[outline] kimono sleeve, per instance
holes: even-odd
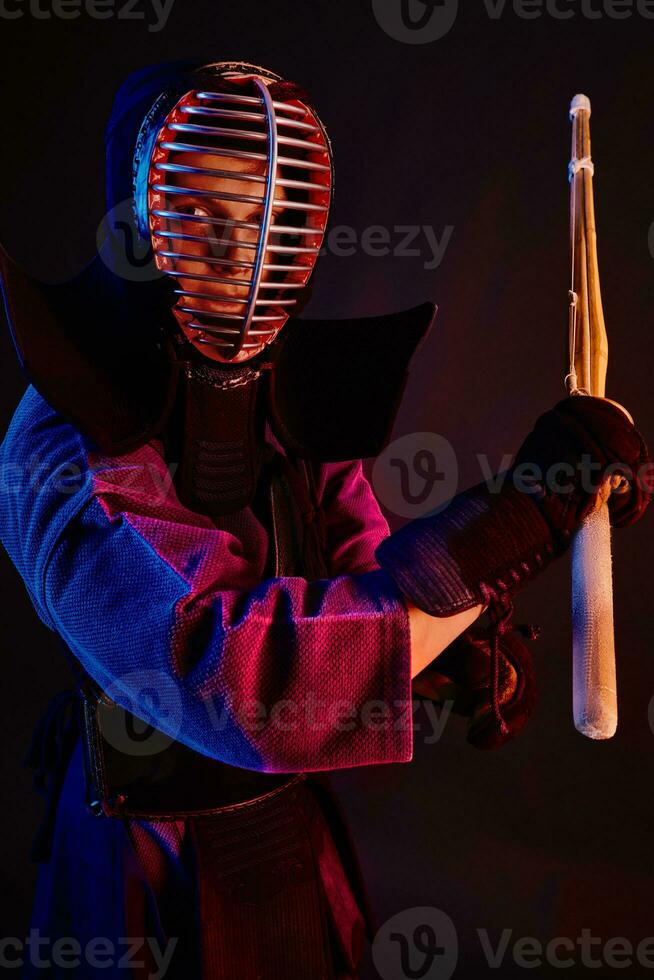
[[[260,551],[234,530],[218,529],[212,521],[181,506],[164,460],[152,443],[122,457],[97,457],[79,432],[60,418],[32,388],[27,390],[0,450],[0,467],[21,484],[3,492],[0,535],[44,622],[59,633],[85,669],[116,702],[197,751],[232,765],[269,772],[312,771],[409,760],[412,754],[409,621],[406,606],[393,581],[378,567],[310,583],[296,576],[261,580]],[[27,480],[35,457],[39,478]],[[332,499],[338,511],[344,504],[343,492]],[[143,688],[149,691],[147,713],[142,708]],[[338,483],[338,473],[333,473],[328,494]],[[383,531],[376,524],[373,538]]]
[[[327,544],[332,575],[367,572],[379,568],[375,555],[376,548],[389,535],[389,527],[366,477],[360,459],[348,462],[329,464],[322,466],[318,488],[325,515]]]

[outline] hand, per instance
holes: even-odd
[[[603,504],[607,502],[612,493],[624,493],[629,492],[629,481],[622,476],[614,474],[601,483],[594,509],[599,509]],[[625,407],[616,401],[604,398],[599,400],[605,401],[615,406],[622,411],[632,425],[635,424],[632,416]]]
[[[569,547],[572,535],[598,502],[601,487],[608,493],[616,477],[625,483],[624,492],[611,494],[609,502],[612,523],[619,526],[635,522],[644,512],[651,499],[654,474],[645,442],[622,408],[605,399],[579,396],[566,399],[540,417],[523,445],[511,470],[492,486],[487,480],[457,495],[436,513],[410,522],[384,540],[374,552],[381,568],[391,576],[406,599],[429,616],[457,619],[466,611],[476,617],[481,606],[487,606],[491,621],[491,635],[496,643],[515,643],[511,622],[513,597]],[[520,704],[510,700],[508,707],[516,710],[514,720],[507,724],[498,691],[487,685],[492,711],[478,706],[475,726],[482,740],[500,745],[520,721]],[[557,470],[563,467],[568,486],[557,482]]]
[[[535,497],[554,532],[566,540],[579,527],[587,515],[603,502],[608,501],[612,525],[623,526],[634,523],[642,516],[651,499],[654,475],[646,443],[624,407],[608,399],[585,396],[574,396],[563,400],[539,418],[516,456],[513,471],[518,478],[521,472],[538,492]],[[530,472],[536,475],[531,481]]]
[[[487,628],[476,626],[467,630],[447,647],[445,651],[413,680],[413,695],[441,703],[452,702],[453,712],[470,718],[467,740],[478,749],[490,749],[499,747],[519,734],[534,710],[538,695],[531,652],[520,638],[519,633],[535,638],[537,633],[536,627],[518,626],[498,637],[499,670],[498,675],[498,701],[505,727],[498,726],[492,699],[492,638]]]

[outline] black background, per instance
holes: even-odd
[[[436,326],[415,362],[395,434],[432,430],[445,436],[458,451],[461,488],[480,479],[476,453],[486,453],[494,467],[517,448],[536,416],[563,395],[563,349],[567,315],[569,99],[580,90],[592,97],[601,274],[611,350],[607,393],[629,407],[643,433],[654,441],[652,306],[654,261],[647,240],[654,217],[653,20],[583,17],[578,3],[559,4],[577,11],[572,20],[519,18],[510,7],[494,21],[480,2],[462,4],[453,30],[433,44],[409,45],[390,38],[378,25],[369,0],[217,0],[177,0],[165,29],[151,33],[143,20],[41,19],[0,19],[3,106],[0,236],[7,249],[37,275],[55,280],[73,274],[91,257],[103,208],[103,128],[116,88],[129,72],[142,65],[189,54],[255,61],[300,82],[311,92],[333,140],[337,174],[333,226],[410,225],[455,226],[441,267],[424,270],[428,257],[324,256],[307,316],[377,314],[432,299],[441,307]],[[459,975],[487,975],[476,929],[513,929],[513,937],[578,937],[584,927],[606,940],[622,935],[635,943],[653,934],[651,776],[654,741],[647,714],[654,687],[651,635],[650,560],[654,524],[650,513],[639,526],[617,534],[614,545],[620,724],[616,738],[604,743],[589,742],[573,730],[570,706],[569,566],[564,559],[519,598],[519,614],[546,627],[535,649],[541,688],[540,709],[518,741],[495,753],[481,753],[466,745],[463,722],[450,720],[439,743],[427,746],[417,731],[413,763],[350,770],[333,776],[349,813],[380,924],[395,912],[423,905],[440,907],[454,920],[460,943]],[[41,808],[20,761],[35,723],[50,697],[69,681],[54,638],[39,622],[16,572],[3,552],[0,633],[4,733],[1,751],[3,802],[0,818],[2,936],[25,936],[35,875],[26,853]],[[24,388],[7,333],[1,332],[3,433]]]

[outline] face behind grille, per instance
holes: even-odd
[[[308,282],[323,241],[331,199],[332,169],[328,138],[314,111],[298,98],[273,96],[264,77],[249,73],[225,72],[211,85],[189,91],[173,106],[157,136],[150,162],[148,194],[149,225],[157,266],[175,281],[175,316],[188,339],[212,359],[230,363],[246,361],[257,354],[276,337],[293,310],[299,293]]]

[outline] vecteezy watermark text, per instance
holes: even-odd
[[[0,0],[0,19],[17,20],[26,17],[42,21],[54,19],[65,20],[74,20],[83,15],[96,20],[112,19],[147,22],[147,31],[154,33],[159,32],[165,27],[172,10],[175,0]]]
[[[330,254],[337,257],[351,257],[360,252],[371,257],[416,258],[424,256],[423,268],[430,271],[440,267],[454,232],[454,225],[445,225],[440,233],[431,225],[395,225],[392,229],[381,225],[369,225],[359,234],[355,228],[345,225],[338,225],[329,230],[320,254]]]
[[[568,20],[578,17],[590,20],[598,20],[604,18],[616,20],[627,19],[635,15],[648,19],[654,19],[654,0],[483,0],[489,18],[496,20],[502,17],[507,10],[511,10],[519,19],[532,20],[546,16],[560,20]]]
[[[445,224],[441,229],[425,224],[368,225],[360,229],[342,224],[330,228],[324,239],[319,256],[330,255],[338,258],[351,257],[360,253],[370,257],[382,257],[422,259],[424,270],[431,271],[437,269],[442,263],[454,233],[454,224]],[[132,281],[148,281],[161,278],[166,274],[157,267],[151,242],[140,237],[134,225],[134,203],[132,199],[126,199],[113,207],[103,218],[98,228],[96,238],[99,255],[107,267],[122,278]],[[205,243],[207,257],[212,259],[229,258],[230,249],[239,243],[238,227],[233,221],[217,218]],[[297,247],[303,244],[303,236],[270,232],[268,245]]]
[[[648,970],[654,969],[654,935],[634,942],[625,937],[604,938],[594,935],[592,928],[582,928],[577,936],[556,936],[544,940],[534,936],[516,936],[512,928],[504,928],[500,932],[478,927],[475,932],[483,958],[491,971],[497,971],[499,976],[516,976],[516,968],[528,974],[539,968],[598,970],[602,968],[621,970],[632,967]],[[411,978],[426,980],[447,980],[455,974],[458,963],[459,937],[453,921],[443,910],[432,907],[417,907],[403,910],[392,917],[380,928],[374,940],[372,950],[373,961],[382,980],[401,980]]]
[[[0,970],[21,970],[27,964],[46,971],[49,976],[52,969],[75,971],[83,964],[94,970],[101,976],[103,971],[110,967],[127,970],[144,969],[152,965],[156,968],[154,972],[138,974],[152,980],[164,980],[178,941],[177,937],[170,938],[163,950],[156,937],[119,937],[116,941],[102,936],[93,937],[83,945],[77,938],[68,936],[53,938],[41,935],[39,929],[32,929],[26,938],[10,937],[0,938]]]
[[[457,492],[459,475],[457,454],[451,444],[443,435],[427,432],[407,434],[390,443],[376,459],[372,471],[372,485],[376,496],[391,513],[410,519],[433,515],[449,506]],[[520,492],[539,498],[547,492],[565,497],[579,491],[591,496],[597,492],[601,483],[614,477],[622,477],[625,490],[628,483],[648,491],[654,487],[654,463],[647,461],[636,470],[618,461],[604,467],[589,454],[583,454],[576,465],[566,461],[554,462],[544,468],[532,463],[513,464],[513,454],[503,454],[499,467],[493,466],[487,454],[477,453],[476,457],[482,479],[490,494],[497,495],[510,485]]]
[[[404,436],[389,444],[375,461],[372,473],[372,485],[377,497],[392,513],[409,518],[421,517],[445,509],[457,493],[459,476],[456,452],[447,439],[435,433],[421,432]],[[512,466],[513,455],[503,454],[499,467],[493,466],[487,454],[476,454],[482,480],[491,494],[500,494],[508,483],[524,494],[542,496],[545,490],[563,496],[579,490],[590,495],[596,494],[600,483],[618,475],[627,483],[648,491],[654,487],[654,463],[648,460],[635,469],[618,461],[603,467],[588,454],[583,454],[577,465],[564,461],[552,464],[544,469],[530,462]],[[95,463],[82,467],[74,461],[52,466],[51,461],[35,452],[22,460],[0,459],[0,495],[9,494],[37,493],[46,488],[49,492],[66,495],[93,491],[97,480],[112,483],[111,468],[105,478],[106,460],[99,456],[96,474]],[[133,492],[149,504],[164,503],[174,498],[174,483],[178,463],[166,463],[154,454],[149,461],[135,463],[120,472],[120,490]]]
[[[546,17],[565,22],[577,18],[594,21],[602,19],[623,20],[636,16],[649,20],[654,20],[654,0],[484,0],[482,5],[490,21],[497,21],[510,14],[522,20],[533,21]],[[454,27],[459,9],[459,0],[372,0],[373,12],[378,23],[389,36],[398,41],[410,44],[428,44],[443,38]]]
[[[323,733],[327,735],[356,732],[387,733],[412,731],[416,740],[420,734],[426,746],[441,740],[454,705],[452,700],[435,701],[410,698],[390,700],[372,699],[359,702],[337,697],[324,697],[311,690],[296,698],[281,698],[265,703],[255,698],[232,697],[226,690],[221,696],[198,696],[197,709],[203,716],[204,727],[218,734],[235,725],[247,735],[274,736],[278,733]],[[184,706],[180,690],[173,679],[162,671],[137,671],[119,677],[105,690],[105,696],[118,702],[109,701],[99,709],[98,720],[103,737],[115,748],[126,755],[151,756],[162,752],[183,730]]]

